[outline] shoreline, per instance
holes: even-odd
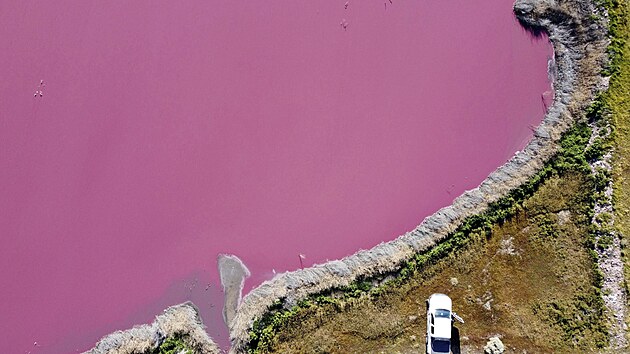
[[[606,51],[608,40],[606,28],[588,17],[596,7],[591,1],[518,0],[514,7],[517,18],[534,36],[546,32],[553,46],[556,66],[556,79],[553,84],[554,100],[541,124],[534,130],[534,136],[523,150],[515,154],[509,161],[492,172],[478,187],[464,193],[453,201],[452,205],[441,209],[423,220],[421,224],[413,230],[389,242],[380,244],[369,250],[362,250],[350,256],[308,268],[282,274],[250,291],[242,300],[230,324],[231,353],[247,352],[250,331],[256,319],[260,319],[277,301],[284,300],[284,308],[289,308],[305,297],[334,288],[346,286],[360,278],[368,278],[397,271],[404,262],[420,252],[430,248],[446,238],[467,218],[486,211],[489,205],[525,183],[541,169],[555,155],[561,135],[582,118],[584,109],[589,106],[597,94],[607,88],[607,79],[600,75],[601,68],[607,60]],[[196,312],[193,305],[189,303],[170,307],[151,324],[113,333],[103,338],[88,353],[118,352],[123,353],[148,349],[160,344],[158,333],[169,335],[180,333],[196,339],[189,343],[203,352],[216,353],[221,352],[207,334],[197,314],[194,321],[186,320],[178,327],[177,317],[172,313],[190,313],[191,308]],[[181,332],[164,332],[160,326],[167,328],[178,328]]]

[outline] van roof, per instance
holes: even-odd
[[[450,339],[452,330],[452,323],[450,319],[444,318],[435,318],[434,323],[434,332],[432,336],[435,338]]]
[[[447,295],[443,294],[436,293],[436,294],[431,295],[429,299],[429,311],[433,311],[437,309],[442,309],[450,311],[452,311],[452,300]]]

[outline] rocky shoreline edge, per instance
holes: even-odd
[[[521,23],[534,35],[547,34],[554,48],[556,71],[554,86],[554,100],[543,121],[534,131],[534,136],[525,148],[492,173],[476,188],[463,193],[449,206],[441,209],[425,219],[418,227],[392,241],[380,244],[369,250],[363,250],[342,259],[279,275],[254,289],[243,298],[229,325],[231,341],[230,354],[247,352],[250,331],[256,319],[260,318],[281,299],[287,308],[308,296],[334,288],[346,286],[360,278],[368,278],[396,271],[402,263],[421,251],[427,250],[449,236],[466,218],[486,211],[489,206],[526,182],[540,170],[557,151],[560,138],[574,123],[584,118],[584,112],[598,93],[607,88],[608,80],[599,74],[607,61],[606,49],[609,41],[605,24],[591,18],[594,13],[606,17],[592,0],[516,0],[514,12]],[[217,353],[221,351],[208,336],[193,304],[187,303],[168,308],[153,324],[116,332],[101,339],[89,353],[143,353],[155,348],[169,335],[185,335],[192,350],[202,353]]]

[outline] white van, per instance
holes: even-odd
[[[451,339],[453,315],[452,310],[452,301],[447,295],[437,293],[430,296],[427,302],[427,323],[426,352],[429,354],[443,354],[451,352]],[[458,320],[462,319],[455,315]]]

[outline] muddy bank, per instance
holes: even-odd
[[[128,330],[115,332],[102,338],[95,347],[86,353],[93,354],[116,353],[120,354],[143,353],[151,353],[157,348],[168,338],[181,338],[187,347],[192,349],[197,353],[221,353],[220,349],[208,335],[201,321],[197,308],[191,303],[185,303],[167,308],[163,314],[157,316],[153,323],[132,328]]]
[[[591,1],[538,1],[526,0],[515,3],[515,12],[520,22],[534,34],[547,33],[554,47],[557,77],[554,83],[555,96],[554,101],[541,125],[535,129],[535,135],[526,148],[496,170],[477,188],[466,192],[455,200],[451,206],[442,209],[424,220],[418,227],[393,241],[381,244],[369,250],[365,250],[340,260],[329,262],[309,268],[283,274],[251,291],[243,300],[230,327],[232,346],[231,352],[242,352],[246,350],[249,338],[248,332],[251,328],[255,319],[260,318],[275,301],[283,299],[286,307],[294,305],[299,299],[335,287],[346,286],[359,277],[369,277],[395,271],[400,264],[417,252],[431,247],[454,231],[465,218],[485,211],[490,203],[494,202],[525,182],[539,170],[557,151],[559,138],[573,123],[584,117],[583,111],[592,101],[596,93],[606,88],[607,82],[599,73],[606,61],[607,31],[603,24],[595,22],[592,15],[598,13]]]
[[[224,297],[223,320],[228,327],[235,315],[240,301],[242,297],[242,292],[245,279],[250,276],[251,273],[238,257],[231,255],[222,254],[218,256],[218,265]]]

